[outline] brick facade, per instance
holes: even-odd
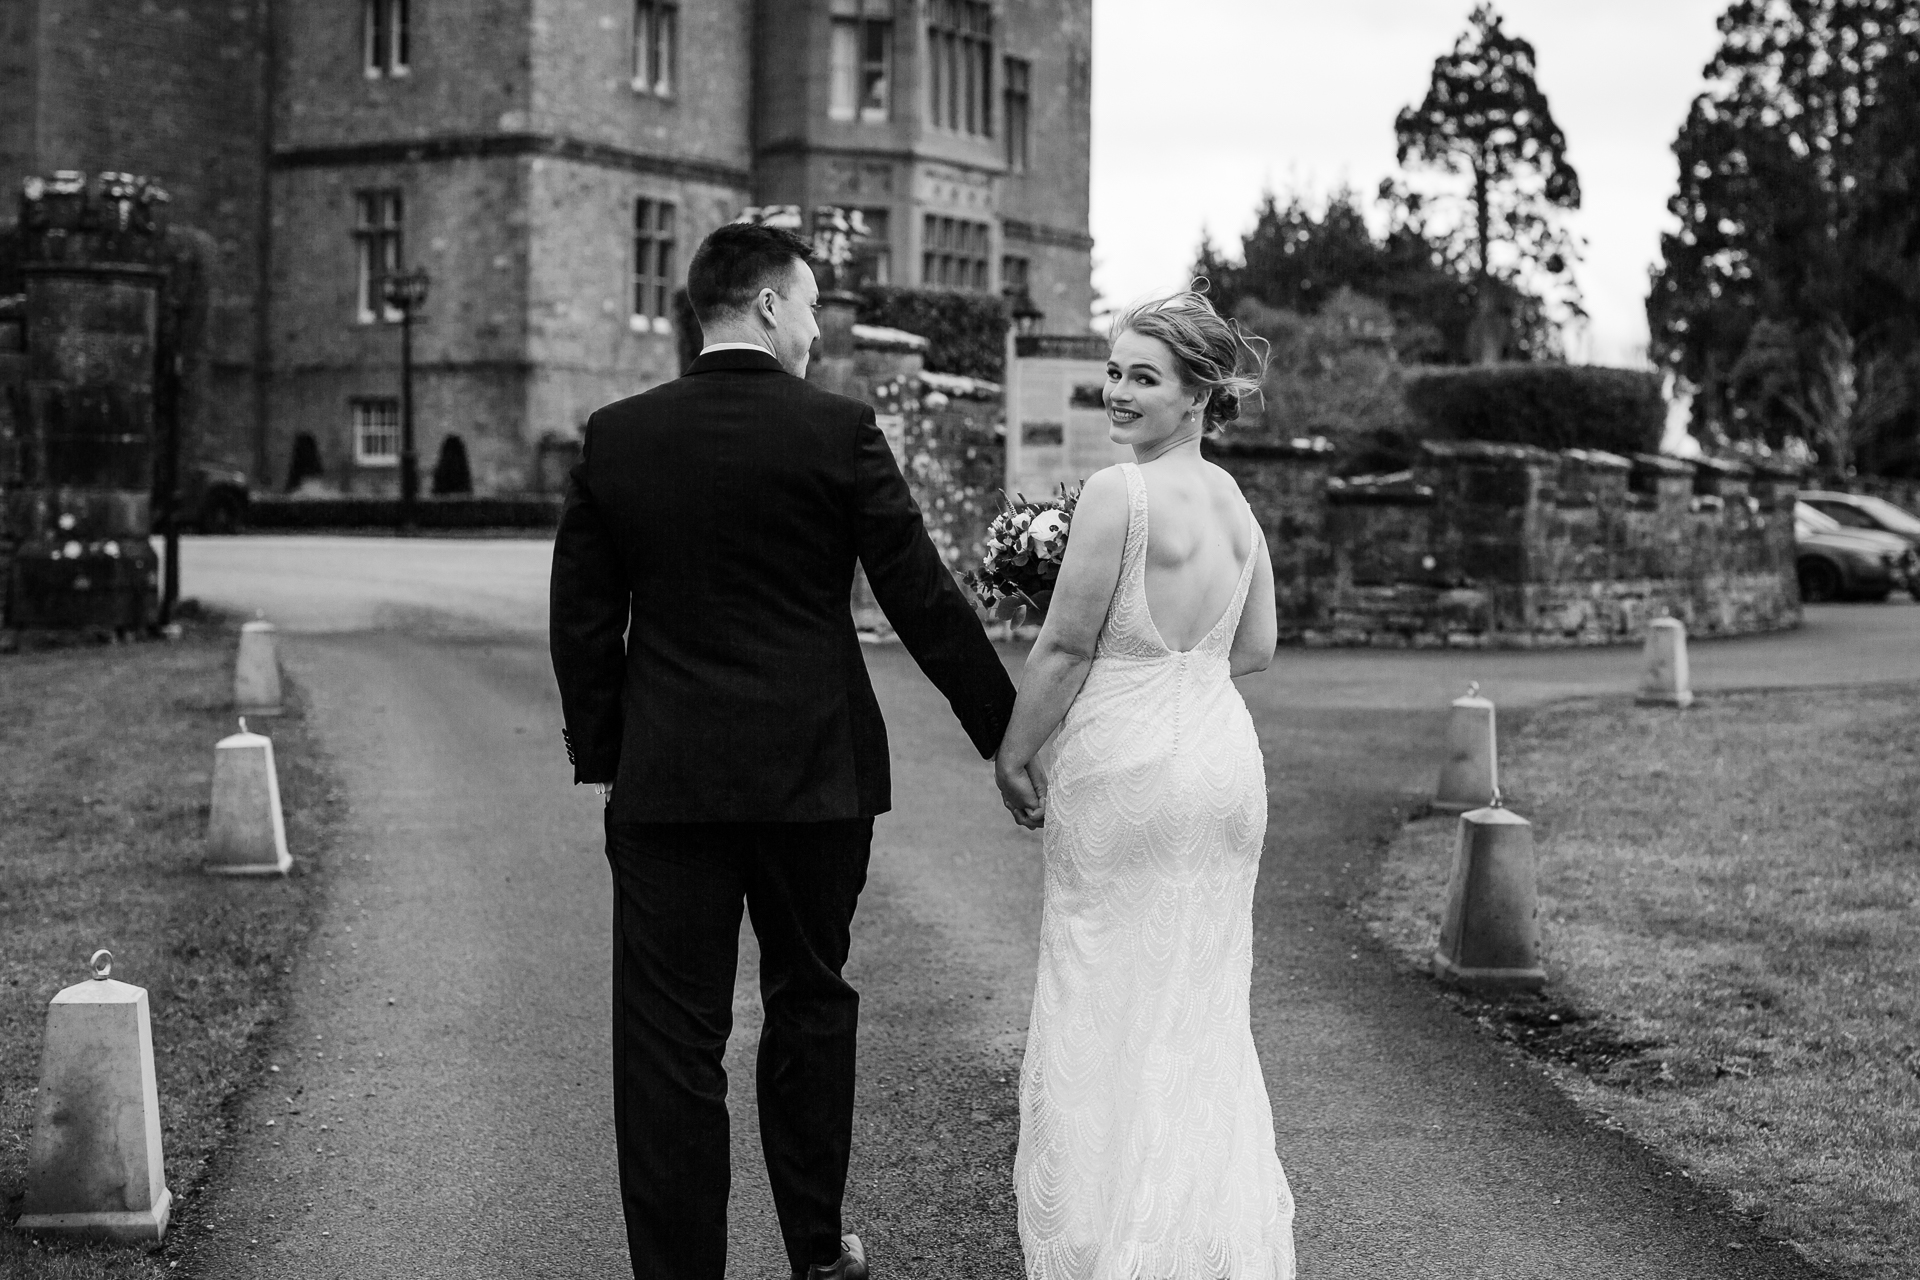
[[[393,492],[399,479],[392,461],[355,461],[353,402],[398,396],[399,337],[394,327],[362,316],[358,299],[357,196],[371,191],[399,194],[402,264],[431,274],[432,291],[415,334],[416,448],[425,474],[448,433],[463,438],[479,492],[521,492],[543,484],[539,441],[573,436],[593,407],[676,375],[682,344],[671,319],[635,323],[635,202],[671,205],[675,287],[698,240],[751,203],[841,204],[885,212],[892,283],[919,285],[930,214],[987,227],[985,278],[966,286],[1000,290],[1005,259],[1021,259],[1046,329],[1079,332],[1092,305],[1087,217],[1091,0],[1001,0],[991,7],[987,129],[947,128],[928,111],[931,0],[865,0],[866,15],[892,18],[886,119],[833,119],[833,0],[686,0],[664,5],[677,25],[670,91],[634,79],[635,0],[409,0],[405,67],[369,71],[363,0],[181,0],[159,7],[105,0],[14,0],[0,7],[0,185],[55,168],[124,169],[153,175],[174,195],[173,220],[213,236],[211,349],[194,452],[251,470],[257,490],[282,488],[299,434],[319,443],[324,485],[352,493]],[[1030,63],[1025,171],[1008,166],[1006,58]]]

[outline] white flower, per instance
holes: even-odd
[[[1027,538],[1035,551],[1043,554],[1056,549],[1056,544],[1063,543],[1067,535],[1069,522],[1062,512],[1050,509],[1036,516],[1027,530]]]

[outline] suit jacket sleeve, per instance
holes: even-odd
[[[855,530],[859,557],[876,598],[893,628],[925,674],[944,695],[982,757],[993,756],[1009,722],[1016,691],[975,613],[927,534],[921,514],[869,407],[858,425],[855,450]]]
[[[564,715],[563,735],[576,783],[613,782],[616,777],[622,741],[622,703],[625,674],[625,637],[631,610],[631,588],[605,516],[595,501],[588,478],[595,424],[589,420],[580,461],[572,470],[556,538],[550,584],[550,648]]]

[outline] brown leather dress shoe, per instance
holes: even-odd
[[[838,1260],[830,1266],[813,1265],[807,1271],[807,1280],[868,1280],[868,1271],[861,1242],[857,1235],[847,1234],[842,1236],[842,1253]]]

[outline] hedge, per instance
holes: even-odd
[[[367,528],[393,527],[399,521],[400,505],[398,497],[348,496],[320,498],[255,495],[249,504],[245,521],[248,527],[283,529]],[[515,528],[550,531],[557,526],[563,499],[558,496],[422,496],[415,505],[415,527],[423,529]]]
[[[1656,453],[1664,432],[1666,410],[1659,374],[1643,370],[1544,363],[1455,368],[1408,370],[1404,380],[1404,399],[1418,423],[1416,434],[1427,439],[1477,440],[1528,445],[1549,449],[1586,448],[1621,454]]]
[[[998,382],[1004,381],[1004,345],[1008,321],[1005,301],[997,296],[885,286],[869,286],[860,290],[859,322],[905,330],[929,339],[925,367],[932,371],[973,377]]]

